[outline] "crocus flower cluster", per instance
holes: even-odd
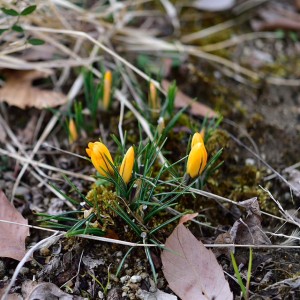
[[[86,151],[96,169],[102,176],[107,177],[110,175],[114,176],[114,170],[112,166],[114,163],[111,155],[107,147],[103,143],[99,142],[90,142]],[[134,148],[131,146],[126,153],[123,159],[119,172],[122,178],[126,184],[130,181],[134,164]]]
[[[191,150],[189,154],[187,164],[187,168],[186,172],[191,178],[195,178],[201,175],[207,163],[207,153],[201,133],[196,132],[193,136],[191,146]]]

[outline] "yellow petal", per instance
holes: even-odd
[[[192,178],[194,178],[200,175],[203,171],[206,165],[207,161],[207,152],[203,143],[196,143],[192,148],[189,154],[187,164],[187,174]]]
[[[201,134],[202,133],[196,132],[193,136],[191,146],[191,148],[198,143],[202,143],[204,144],[203,138]]]
[[[126,184],[130,181],[134,164],[134,148],[131,146],[127,151],[123,159],[119,172],[121,176]]]
[[[90,158],[91,156],[91,149],[87,148],[86,149],[86,153],[87,153]]]
[[[92,143],[90,142],[88,145],[89,148],[86,149],[87,154],[91,157],[91,160],[94,166],[99,173],[103,176],[107,177],[107,173],[110,173],[112,176],[114,173],[114,171],[111,165],[113,162],[111,155],[108,149],[104,144],[100,142],[96,142]]]

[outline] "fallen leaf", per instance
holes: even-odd
[[[161,256],[163,265],[163,273],[168,282],[170,287],[178,296],[184,300],[205,300],[209,299],[222,300],[226,300],[233,299],[233,295],[225,278],[222,269],[211,250],[206,249],[204,245],[194,237],[190,231],[182,224],[179,224],[166,241],[165,248]]]
[[[140,299],[147,300],[175,300],[179,299],[175,296],[164,292],[158,289],[154,292],[149,292],[142,290],[140,291],[138,295]]]
[[[175,102],[175,107],[178,108],[182,108],[188,106],[190,107],[190,112],[194,115],[211,118],[219,116],[217,114],[217,113],[207,106],[198,102],[197,102],[179,90],[177,90]],[[162,83],[162,87],[166,90],[168,90],[171,84],[167,80],[163,80]]]
[[[22,291],[23,295],[26,300],[45,300],[49,299],[66,300],[83,300],[84,298],[77,296],[68,294],[64,292],[55,285],[51,283],[46,282],[38,283],[34,281],[27,281],[23,283],[22,287]]]
[[[246,208],[247,212],[247,216],[244,220],[240,219],[235,222],[230,232],[232,235],[236,244],[255,244],[253,245],[271,244],[271,242],[265,233],[263,232],[261,222],[261,214],[258,201],[256,197],[240,202],[239,204]]]
[[[40,109],[49,107],[53,107],[64,104],[67,100],[66,96],[61,93],[53,91],[45,90],[32,86],[32,82],[37,79],[42,78],[48,77],[49,73],[34,70],[26,71],[16,70],[12,70],[4,69],[1,73],[6,79],[4,86],[0,90],[0,102],[6,102],[10,105],[19,107],[19,108],[23,109],[27,107],[34,107]]]
[[[260,20],[256,19],[251,20],[251,25],[254,30],[257,31],[278,30],[279,29],[296,31],[300,31],[300,14],[292,10],[292,6],[290,9],[284,9],[279,5],[275,3],[269,5],[269,6],[259,10],[258,13]]]
[[[16,293],[10,293],[12,294],[8,294],[5,299],[6,300],[23,300],[23,297],[20,295]],[[0,289],[0,298],[1,300],[6,291],[7,286],[6,286]]]
[[[207,11],[220,11],[227,10],[233,7],[236,1],[234,0],[195,0],[197,1],[193,1],[190,5],[198,9],[199,9]]]
[[[219,234],[216,239],[215,238],[214,244],[234,244],[234,241],[232,236],[230,232],[224,232],[226,233]],[[224,255],[230,258],[230,252],[234,252],[234,248],[233,246],[231,247],[222,247],[214,248],[213,251],[217,258],[218,257],[221,255]]]
[[[15,259],[20,261],[24,256],[26,252],[25,245],[25,240],[28,235],[29,237],[29,231],[28,227],[15,224],[0,222],[0,257],[7,257]],[[0,220],[3,220],[28,225],[28,221],[21,215],[9,201],[2,190],[0,190]]]

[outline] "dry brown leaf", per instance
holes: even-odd
[[[16,293],[10,293],[12,294],[8,294],[5,299],[6,300],[23,300],[23,297],[20,295]],[[7,286],[4,286],[4,287],[0,289],[0,298],[1,300],[6,291]]]
[[[238,203],[242,206],[246,208],[247,212],[247,216],[244,221],[240,219],[235,222],[230,232],[236,244],[254,244],[258,245],[265,244],[271,244],[271,242],[267,236],[263,231],[261,223],[262,218],[258,201],[256,197]]]
[[[184,300],[206,300],[210,299],[221,300],[230,300],[234,298],[228,284],[224,276],[223,271],[211,250],[206,249],[204,245],[194,237],[190,231],[182,224],[179,224],[167,240],[165,245],[166,249],[162,252],[163,273],[168,282],[170,287],[178,296]]]
[[[23,283],[22,287],[22,291],[23,295],[26,300],[37,300],[35,299],[42,300],[52,299],[65,300],[83,300],[84,298],[77,296],[70,295],[64,292],[55,285],[52,283],[45,282],[39,283],[32,281],[27,281]]]
[[[175,102],[175,107],[178,108],[182,108],[188,106],[190,107],[190,112],[194,115],[205,117],[213,118],[218,116],[217,113],[207,106],[198,102],[197,102],[179,90],[177,90]],[[171,84],[167,80],[163,80],[162,83],[162,87],[166,90],[168,90]]]
[[[15,259],[20,261],[24,256],[26,252],[25,245],[25,240],[28,235],[29,237],[29,231],[28,227],[15,224],[0,222],[0,257],[7,257]],[[28,225],[28,221],[21,215],[9,201],[2,190],[0,190],[0,220],[2,220],[19,223],[23,224]]]
[[[258,11],[258,15],[260,16],[260,20],[255,19],[251,21],[251,25],[254,30],[258,31],[277,30],[278,29],[298,31],[300,30],[300,14],[292,10],[293,6],[288,9],[284,9],[280,6],[275,3]]]
[[[66,96],[60,93],[54,91],[44,90],[32,86],[33,80],[41,78],[48,77],[49,73],[33,70],[28,71],[12,70],[2,70],[1,74],[6,78],[5,84],[0,90],[0,102],[6,102],[10,105],[18,107],[24,109],[27,107],[34,107],[39,109],[58,106],[64,104],[67,100]]]

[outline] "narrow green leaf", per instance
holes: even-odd
[[[12,9],[1,8],[1,10],[2,10],[4,14],[12,16],[19,16],[19,14],[16,10]]]
[[[14,25],[10,28],[13,30],[20,33],[24,32],[23,28],[21,26],[17,25]]]
[[[31,5],[33,6],[29,6],[25,8],[25,9],[21,11],[20,15],[23,16],[24,16],[28,15],[32,13],[36,10],[37,6],[35,5]]]
[[[35,46],[42,45],[46,42],[40,39],[32,38],[33,39],[29,39],[26,41],[30,44]]]
[[[232,252],[230,252],[231,259],[234,270],[237,280],[242,292],[244,298],[245,296],[246,298],[246,292],[247,294],[246,288],[243,282],[238,268],[237,263],[235,259],[234,253]]]

